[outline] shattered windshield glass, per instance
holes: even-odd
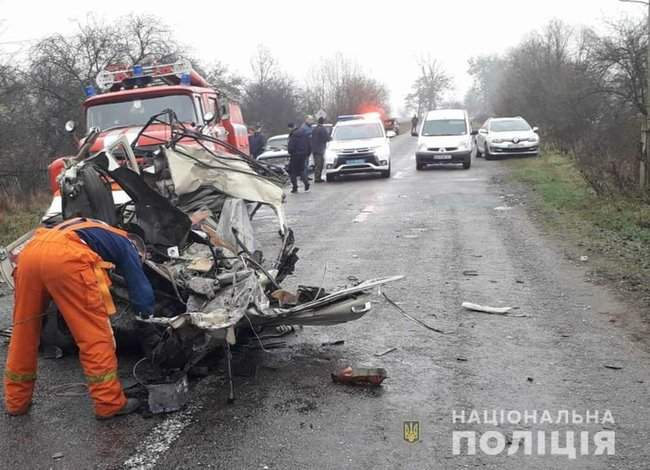
[[[144,125],[150,117],[166,109],[172,109],[181,122],[198,122],[191,97],[186,95],[170,95],[165,96],[112,103],[99,104],[89,107],[87,111],[87,128],[96,127],[103,129]]]

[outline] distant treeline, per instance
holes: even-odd
[[[466,97],[466,105],[478,123],[490,116],[523,116],[533,125],[539,126],[543,141],[560,151],[575,158],[579,169],[595,191],[601,195],[622,192],[634,193],[638,189],[641,127],[646,115],[647,57],[648,30],[645,18],[626,18],[606,25],[606,33],[600,33],[588,28],[575,28],[558,21],[553,21],[540,31],[533,32],[520,43],[503,55],[480,56],[471,60],[469,72],[474,77],[474,85]],[[635,195],[647,197],[649,193]]]

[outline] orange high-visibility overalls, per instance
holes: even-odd
[[[100,222],[83,219],[72,219],[50,229],[40,228],[20,254],[15,273],[15,298],[13,318],[13,328],[4,376],[5,408],[11,414],[22,414],[27,412],[31,403],[37,368],[37,357],[43,314],[50,299],[55,302],[79,348],[79,356],[87,381],[90,394],[94,402],[96,416],[114,416],[127,402],[118,378],[114,336],[108,316],[116,313],[109,289],[110,280],[105,270],[113,266],[106,262],[78,237],[74,230],[90,227],[98,227],[126,237],[126,232]]]

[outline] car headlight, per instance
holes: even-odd
[[[499,138],[495,138],[491,139],[490,143],[498,144],[506,142],[505,141],[505,139]]]
[[[467,142],[463,140],[464,141],[459,142],[458,147],[460,149],[467,149],[468,147],[468,146]]]
[[[421,151],[426,151],[427,149],[427,144],[425,143],[420,143],[418,146],[418,150]]]
[[[532,143],[538,142],[539,138],[536,136],[530,136],[527,138],[522,140],[525,140],[523,141],[534,142]]]
[[[387,144],[386,146],[381,146],[376,148],[375,151],[377,156],[381,159],[387,159],[390,153],[390,148]]]

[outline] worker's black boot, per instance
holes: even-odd
[[[96,415],[96,420],[107,420],[119,416],[127,415],[132,413],[138,410],[140,405],[140,401],[135,398],[127,398],[127,402],[122,409],[121,409],[113,415],[109,416],[102,416]]]

